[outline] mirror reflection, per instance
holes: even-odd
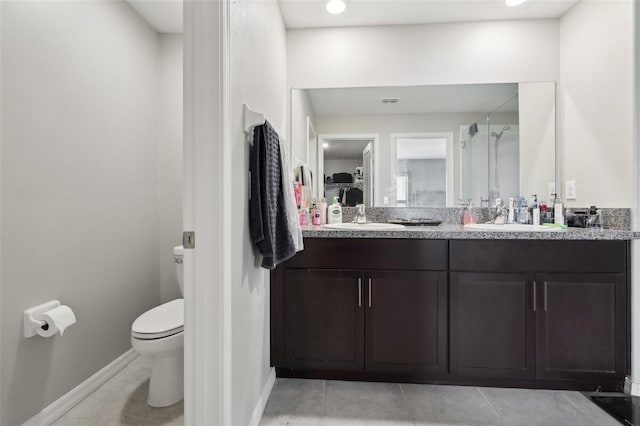
[[[291,89],[292,150],[296,164],[306,164],[313,174],[313,192],[317,198],[325,198],[329,201],[336,196],[345,207],[363,203],[368,206],[424,207],[452,207],[471,201],[474,206],[491,206],[499,197],[503,200],[521,195],[528,198],[534,195],[547,200],[555,181],[555,82],[550,82],[521,83],[325,89]]]

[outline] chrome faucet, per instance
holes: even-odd
[[[357,210],[356,215],[352,223],[362,224],[366,224],[367,222],[366,218],[365,205],[363,204],[359,204],[355,206]]]
[[[500,224],[504,224],[508,222],[508,218],[509,216],[507,208],[503,206],[501,199],[497,197],[495,205],[495,213],[492,219],[487,223]]]

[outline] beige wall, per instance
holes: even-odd
[[[2,303],[2,415],[1,424],[18,426],[130,348],[130,325],[137,316],[160,302],[158,262],[157,93],[158,36],[124,2],[108,1],[80,2],[24,2],[2,1],[2,92],[1,225],[2,247],[1,289]],[[57,298],[74,309],[78,322],[61,337],[25,339],[22,335],[22,311],[30,306]]]
[[[633,105],[634,73],[633,50],[634,32],[632,0],[610,2],[580,2],[560,20],[560,116],[561,142],[559,146],[560,174],[559,182],[564,183],[558,189],[563,193],[565,180],[576,180],[577,200],[568,202],[568,205],[588,206],[593,204],[605,207],[634,207],[634,142]]]
[[[173,257],[172,247],[182,244],[182,150],[183,146],[182,123],[182,92],[183,38],[181,34],[160,34],[160,41],[158,77],[158,147],[159,221],[159,262],[161,301],[165,302],[182,296],[176,278],[175,264],[169,260]]]
[[[282,136],[286,135],[288,120],[285,115],[288,92],[286,85],[286,42],[285,31],[277,2],[273,0],[257,2],[249,0],[239,0],[231,3],[231,82],[232,158],[233,170],[231,178],[235,188],[232,198],[233,219],[231,223],[232,247],[232,304],[230,308],[232,317],[232,403],[231,424],[236,425],[247,425],[254,414],[256,405],[272,370],[270,366],[269,311],[269,271],[262,269],[249,235],[248,212],[248,169],[249,147],[242,129],[242,104],[247,103],[256,111],[262,112]]]
[[[288,83],[293,88],[360,87],[398,85],[406,86],[430,84],[495,83],[529,81],[555,81],[559,77],[558,54],[558,20],[520,20],[468,23],[417,25],[288,30]]]

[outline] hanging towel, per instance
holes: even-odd
[[[263,258],[261,266],[267,269],[273,269],[279,264],[291,258],[297,251],[294,237],[291,233],[290,222],[283,184],[283,164],[278,134],[267,121],[264,125],[256,126],[253,131],[253,142],[250,155],[250,171],[251,181],[249,209],[250,229],[251,237]]]
[[[282,170],[282,181],[283,193],[285,201],[285,205],[290,233],[292,237],[296,252],[303,250],[303,234],[299,223],[298,210],[293,186],[294,182],[293,171],[290,166],[290,157],[288,145],[281,140],[280,147]]]

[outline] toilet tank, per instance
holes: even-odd
[[[183,264],[184,246],[177,246],[173,248],[174,259],[176,260],[175,264],[176,268],[176,275],[180,290],[180,292],[183,296],[184,292],[184,271]]]

